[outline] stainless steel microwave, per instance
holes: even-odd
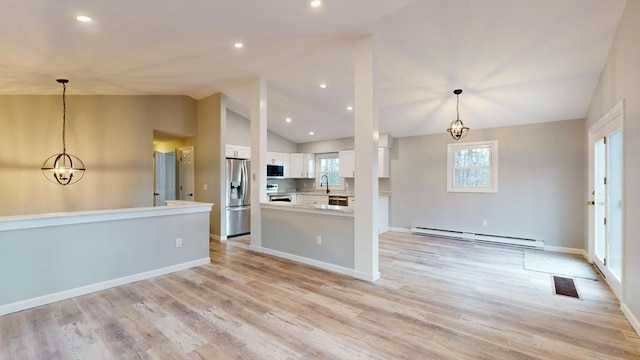
[[[268,163],[267,168],[267,177],[270,178],[284,178],[284,166],[282,165],[269,165]]]

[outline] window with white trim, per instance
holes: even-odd
[[[331,189],[344,189],[344,180],[339,175],[339,153],[325,153],[323,154],[316,154],[316,189],[326,189],[326,179],[321,176],[327,175],[329,185]]]
[[[448,156],[447,165],[447,192],[463,192],[494,193],[498,193],[498,140],[471,142],[461,143],[451,143],[447,145],[447,152]]]

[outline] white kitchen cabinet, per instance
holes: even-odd
[[[290,156],[290,176],[286,176],[284,177],[299,178],[315,178],[315,154],[291,153]],[[286,166],[285,169],[286,172]]]
[[[225,157],[230,158],[246,159],[250,159],[251,155],[251,148],[246,146],[234,145],[227,144],[225,150]]]
[[[351,196],[349,197],[348,198],[348,208],[349,208],[353,209],[355,206],[355,197]]]
[[[304,178],[315,178],[315,154],[309,153],[305,153],[303,156],[303,168]]]
[[[284,153],[267,151],[267,164],[274,165],[283,165],[283,154]]]
[[[339,176],[345,178],[355,178],[355,150],[344,150],[339,152]],[[378,148],[378,178],[388,178],[390,173],[389,168],[389,148]]]
[[[378,178],[389,178],[390,174],[390,170],[389,165],[390,164],[389,157],[389,148],[380,147],[378,150]]]
[[[291,163],[291,158],[290,153],[282,153],[281,156],[282,156],[282,160],[281,165],[285,166],[284,167],[284,177],[287,178],[293,177],[291,175],[291,171],[290,167]]]
[[[353,178],[355,174],[355,150],[344,150],[339,152],[339,176],[343,178]]]
[[[287,177],[296,178],[302,178],[304,174],[303,166],[304,154],[300,153],[291,153],[290,156],[290,165],[289,176]]]
[[[328,205],[328,196],[322,195],[305,195],[304,194],[302,203],[305,205]]]

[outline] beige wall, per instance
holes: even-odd
[[[225,95],[218,93],[197,101],[198,114],[197,119],[198,135],[189,140],[194,144],[195,172],[195,200],[201,202],[214,203],[210,216],[210,234],[220,235],[223,225],[224,205],[222,201],[222,187],[225,163],[221,160],[225,158],[223,137],[225,132],[226,115],[225,100]],[[206,184],[208,190],[203,190]]]
[[[635,319],[636,331],[640,331],[640,271],[640,203],[640,139],[640,90],[640,1],[627,1],[626,6],[587,116],[587,129],[596,122],[620,101],[625,100],[623,133],[624,151],[624,183],[623,204],[624,208],[623,241],[622,302]]]
[[[67,96],[67,151],[79,157],[87,168],[84,178],[78,183],[68,186],[62,186],[51,183],[43,177],[40,167],[46,158],[62,151],[61,131],[62,123],[61,96],[17,95],[2,95],[0,99],[0,216],[147,206],[153,205],[153,184],[152,151],[154,130],[187,136],[196,134],[196,100],[185,96]]]

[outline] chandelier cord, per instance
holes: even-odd
[[[67,84],[63,83],[63,127],[62,132],[63,150],[63,154],[66,154],[66,95],[65,97],[66,91],[66,85]]]
[[[456,94],[457,98],[456,113],[457,111],[457,120],[461,120],[459,118],[459,94]]]

